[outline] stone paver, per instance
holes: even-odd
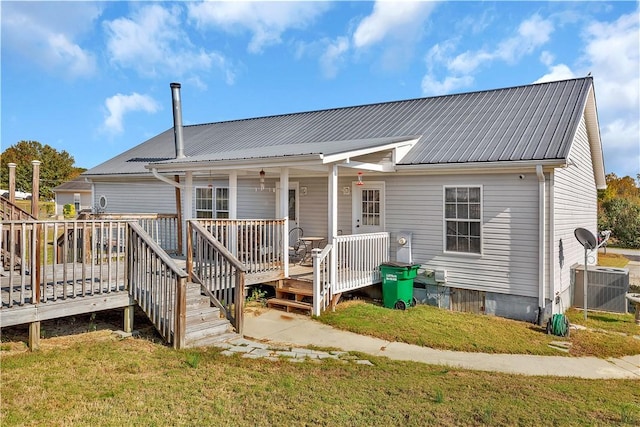
[[[232,356],[236,354],[241,354],[243,358],[256,359],[263,359],[271,361],[286,360],[297,363],[307,361],[320,362],[326,359],[338,360],[355,363],[361,365],[365,365],[374,366],[369,360],[363,360],[351,355],[347,352],[341,351],[327,351],[327,352],[300,347],[288,347],[280,345],[269,346],[268,344],[242,338],[234,338],[228,341],[214,344],[214,346],[224,350],[220,353],[226,356]]]

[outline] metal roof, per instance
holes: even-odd
[[[592,87],[592,77],[476,92],[265,117],[188,126],[183,127],[185,159],[169,160],[175,157],[174,133],[172,128],[88,171],[86,175],[133,173],[147,172],[144,166],[150,163],[177,163],[253,159],[313,154],[326,155],[339,150],[346,151],[370,147],[412,136],[419,139],[398,165],[419,165],[548,160],[566,159],[576,130],[584,111],[587,96]]]
[[[53,189],[54,192],[64,191],[68,191],[68,192],[72,191],[76,192],[85,191],[91,191],[91,183],[85,181],[84,177],[78,177],[70,181],[65,182],[54,188]]]

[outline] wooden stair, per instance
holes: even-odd
[[[219,308],[211,305],[209,297],[201,293],[200,285],[196,283],[187,283],[187,294],[185,346],[189,348],[207,346],[239,336],[235,333],[229,320],[221,316]]]
[[[275,288],[275,297],[268,299],[266,304],[270,307],[283,309],[289,312],[293,309],[300,310],[311,314],[313,307],[312,298],[313,300],[313,291],[311,282],[297,279],[282,279]]]

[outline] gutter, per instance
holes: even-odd
[[[545,212],[545,178],[542,165],[538,164],[536,167],[536,174],[538,178],[539,187],[538,191],[539,195],[539,235],[538,268],[539,303],[538,324],[542,325],[545,307],[545,287],[546,283],[545,276]]]
[[[162,181],[175,187],[176,188],[183,190],[184,188],[184,184],[180,184],[158,173],[156,168],[151,168],[151,171],[154,177],[161,181]]]

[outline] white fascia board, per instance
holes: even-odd
[[[567,167],[567,162],[563,159],[552,159],[550,160],[505,161],[501,162],[473,162],[446,164],[429,164],[395,165],[397,172],[408,172],[438,174],[453,173],[473,173],[480,172],[485,173],[489,170],[499,171],[500,173],[509,172],[522,172],[523,170],[534,171],[537,165],[541,165],[547,168]]]
[[[316,166],[322,164],[321,155],[315,154],[310,155],[261,158],[243,159],[204,161],[195,161],[173,162],[164,164],[160,163],[146,165],[145,168],[149,169],[154,168],[160,171],[170,170],[191,171],[195,172],[204,170],[208,171],[215,170],[221,171],[230,170],[262,168]]]
[[[595,183],[597,189],[607,189],[606,181],[603,152],[600,132],[597,115],[597,107],[595,99],[594,88],[591,84],[587,98],[584,113],[592,159],[592,166],[594,171]]]
[[[355,157],[388,150],[396,150],[405,146],[409,146],[404,154],[409,151],[418,140],[420,137],[374,147],[366,148],[328,155],[321,156],[324,164],[328,164],[340,162]]]
[[[389,163],[379,164],[375,163],[367,163],[348,160],[344,163],[338,163],[337,165],[341,167],[366,170],[380,172],[395,172],[395,168],[394,168],[393,164]]]

